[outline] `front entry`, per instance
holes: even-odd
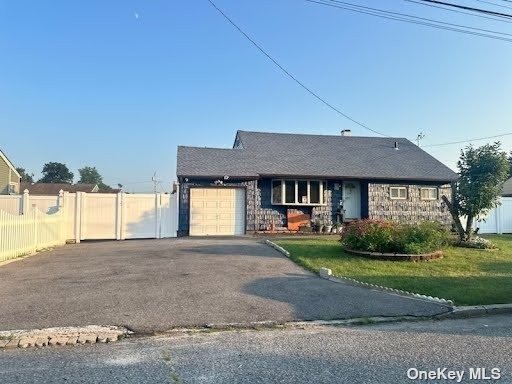
[[[360,183],[357,181],[343,181],[343,207],[345,211],[344,216],[344,220],[356,220],[361,218],[361,198]]]
[[[190,221],[189,232],[190,236],[202,236],[243,235],[245,232],[245,189],[239,188],[230,188],[219,187],[215,188],[190,188]]]

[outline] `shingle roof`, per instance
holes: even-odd
[[[23,193],[25,189],[28,189],[31,195],[58,195],[60,190],[67,192],[73,193],[78,192],[93,192],[97,185],[95,184],[77,184],[53,183],[21,183],[20,188],[20,193]]]
[[[218,177],[226,175],[233,177],[283,176],[294,176],[377,179],[424,180],[447,182],[457,178],[456,173],[405,138],[392,138],[290,134],[237,131],[237,147],[232,149],[220,149],[178,146],[177,175],[181,177]],[[393,147],[396,141],[398,145],[398,151]]]
[[[500,195],[508,197],[512,196],[512,178],[509,178],[503,185],[502,194]]]

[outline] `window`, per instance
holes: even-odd
[[[17,194],[18,192],[17,184],[15,183],[9,183],[8,188],[8,194],[13,195],[13,194]]]
[[[423,200],[437,200],[438,196],[438,192],[437,188],[420,188],[420,199]]]
[[[407,197],[407,188],[405,187],[390,187],[390,198],[393,199],[406,199]]]
[[[272,204],[281,204],[282,202],[282,185],[281,180],[275,180],[273,181],[272,182]]]
[[[271,200],[273,205],[324,205],[323,198],[323,190],[327,188],[327,183],[320,181],[298,180],[272,180],[272,193]]]

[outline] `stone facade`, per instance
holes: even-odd
[[[324,200],[326,204],[322,206],[301,206],[273,205],[271,201],[271,179],[265,179],[255,180],[230,180],[217,186],[215,179],[207,179],[180,181],[179,228],[178,235],[187,235],[189,230],[189,188],[193,186],[242,187],[246,189],[246,232],[265,230],[287,226],[287,209],[293,209],[310,216],[313,221],[318,220],[336,222],[338,209],[342,200],[342,180],[327,180],[327,187],[324,191]],[[406,186],[408,190],[407,198],[403,200],[394,200],[390,198],[389,187],[396,184],[369,183],[361,181],[361,218],[373,218],[386,219],[410,223],[421,221],[439,221],[445,224],[451,223],[451,217],[447,208],[440,198],[444,194],[451,200],[451,185],[445,185],[438,188],[438,200],[420,200],[420,187],[432,187],[432,185],[408,185],[400,184],[395,186]]]
[[[452,219],[448,209],[445,204],[441,199],[441,195],[446,195],[449,200],[451,200],[451,185],[438,186],[417,184],[392,184],[368,183],[368,217],[374,219],[379,219],[392,220],[403,223],[415,223],[423,221],[437,221],[447,225],[451,223]],[[407,187],[407,195],[406,199],[399,200],[391,199],[390,194],[390,186]],[[420,197],[420,188],[431,188],[435,186],[438,190],[438,198],[435,200],[422,200]]]

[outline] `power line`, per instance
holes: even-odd
[[[480,14],[462,11],[454,9],[448,8],[442,6],[425,3],[419,2],[421,1],[409,0],[404,0],[411,3],[419,4],[417,5],[419,5],[431,7],[451,12],[456,13],[467,15],[475,17],[482,18],[495,21],[506,23],[512,23],[512,21],[507,20],[503,18],[498,18],[487,16],[482,15]]]
[[[335,3],[334,0],[304,0],[309,2],[331,7],[338,8],[382,18],[426,26],[434,28],[446,30],[461,33],[477,36],[493,39],[504,41],[512,44],[512,39],[494,35],[499,34],[509,35],[510,34],[479,29],[470,27],[462,26],[462,28],[468,28],[491,33],[482,33],[460,28],[442,25],[442,24],[446,24],[450,25],[451,24],[437,21],[427,22],[423,21],[413,20],[407,17],[420,18],[415,16],[406,15],[406,17],[401,16],[396,16],[392,15],[392,12],[380,10],[374,10],[376,11],[362,9],[360,5],[353,8]]]
[[[450,26],[463,28],[470,29],[478,31],[504,35],[512,36],[512,34],[495,31],[484,29],[472,27],[464,25],[445,22],[433,19],[426,18],[397,12],[389,11],[381,9],[369,7],[337,0],[319,0],[325,2],[329,2],[353,7],[391,15],[395,15],[401,17],[405,17],[431,22],[442,24]]]
[[[508,132],[510,133],[506,133],[492,136],[476,138],[463,140],[461,141],[457,141],[441,143],[426,145],[422,146],[425,147],[429,147],[440,146],[458,144],[467,143],[469,142],[483,140],[497,138],[512,135],[512,132]]]
[[[216,9],[228,22],[263,54],[279,68],[282,72],[310,94],[329,108],[357,125],[378,135],[389,137],[389,136],[373,129],[351,117],[334,106],[308,87],[301,81],[292,74],[257,43],[245,32],[211,0],[208,0],[212,7]]]
[[[496,6],[509,9],[512,9],[512,7],[504,5],[502,5],[488,1],[482,0],[475,0],[483,3],[485,3]]]
[[[479,8],[471,7],[458,4],[451,3],[435,0],[420,0],[420,1],[444,5],[451,7],[468,10],[476,12],[479,12],[491,15],[509,18],[512,18],[512,15],[499,12],[492,11]]]

